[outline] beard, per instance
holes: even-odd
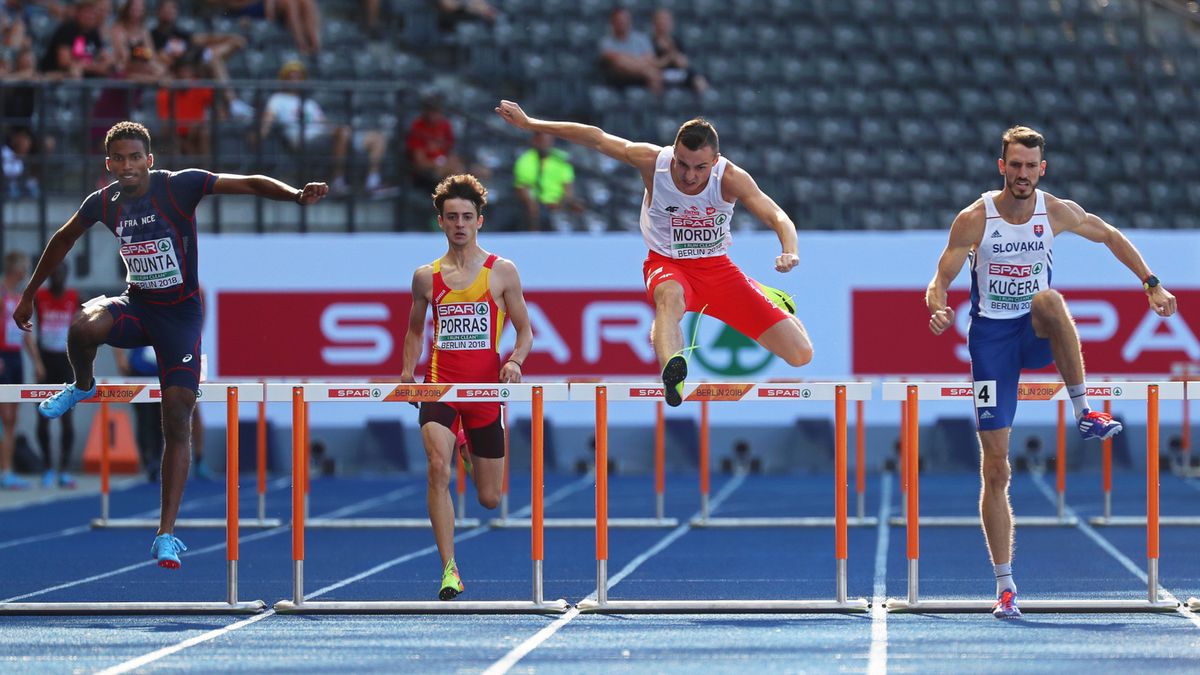
[[[1006,186],[1011,196],[1016,199],[1021,200],[1025,200],[1035,196],[1037,183],[1030,182],[1028,187],[1029,193],[1024,195],[1017,193],[1015,183],[1007,183]]]

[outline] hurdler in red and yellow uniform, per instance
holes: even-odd
[[[440,258],[432,263],[432,307],[434,322],[431,361],[426,381],[430,383],[498,383],[501,364],[498,349],[505,316],[492,296],[490,288],[492,268],[499,256],[493,254],[488,256],[478,274],[468,287],[458,290],[451,288],[442,276]],[[467,432],[472,453],[482,457],[498,458],[503,456],[503,430],[500,423],[500,402],[454,403],[433,402],[421,406],[420,425],[435,421],[452,429],[456,417],[461,416],[462,427]]]

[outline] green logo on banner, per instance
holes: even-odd
[[[697,348],[693,353],[695,360],[715,374],[731,377],[738,377],[757,373],[767,368],[773,357],[771,353],[749,338],[723,323],[713,320],[708,325],[720,327],[709,331],[701,330],[697,335]],[[695,334],[700,315],[692,313],[686,324],[685,335]]]

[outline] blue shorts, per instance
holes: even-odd
[[[113,347],[128,348],[152,346],[157,356],[158,375],[161,387],[180,386],[193,391],[199,391],[201,360],[201,333],[203,325],[203,304],[198,294],[176,304],[161,304],[148,302],[135,295],[125,294],[117,297],[107,298],[102,301],[114,319],[114,324],[105,342]]]
[[[0,384],[25,384],[23,372],[23,367],[22,352],[19,350],[5,350],[0,352]]]
[[[1011,427],[1015,416],[1019,377],[1022,369],[1040,369],[1052,364],[1053,357],[1049,340],[1036,336],[1030,313],[1021,317],[1009,319],[972,318],[968,335],[968,342],[975,393],[976,420],[978,430],[993,430]]]

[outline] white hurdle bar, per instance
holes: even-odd
[[[1176,601],[1159,599],[1159,399],[1181,400],[1185,391],[1181,382],[1111,382],[1089,388],[1089,397],[1100,399],[1146,400],[1148,413],[1147,432],[1147,597],[1142,600],[1093,600],[1079,599],[1057,600],[1021,600],[1021,610],[1027,612],[1173,612],[1179,605]],[[919,593],[919,434],[918,401],[975,397],[971,383],[893,383],[884,383],[884,399],[893,401],[903,391],[908,411],[906,429],[908,459],[905,466],[908,481],[907,500],[907,523],[908,594],[906,599],[888,599],[885,605],[888,611],[938,613],[991,611],[993,600],[920,600]],[[1019,396],[1024,400],[1060,400],[1066,396],[1065,384],[1051,383],[1021,383]]]
[[[266,605],[261,600],[239,601],[237,566],[239,557],[238,474],[239,442],[238,435],[238,405],[243,393],[246,401],[258,401],[263,398],[262,384],[201,384],[209,400],[226,400],[226,460],[227,511],[224,523],[227,535],[227,600],[222,602],[58,602],[0,603],[0,615],[11,614],[65,615],[132,614],[251,614],[263,611]],[[138,385],[98,385],[98,394],[91,400],[143,403],[157,402],[159,398],[151,398],[149,388]],[[0,401],[40,401],[43,397],[31,392],[32,387],[25,385],[0,385]],[[39,393],[47,390],[46,386],[36,387]],[[102,430],[107,436],[107,427]]]
[[[648,600],[612,601],[608,600],[607,454],[608,400],[662,400],[662,384],[571,384],[571,400],[594,400],[596,408],[596,542],[597,576],[596,600],[586,599],[577,604],[579,611],[601,613],[774,613],[865,612],[870,608],[866,599],[847,599],[847,440],[846,399],[861,400],[871,398],[870,383],[849,382],[845,383],[705,383],[684,385],[684,401],[736,401],[835,400],[835,562],[836,566],[835,599],[826,601],[808,600]]]
[[[565,612],[569,607],[565,600],[546,601],[543,596],[543,571],[544,551],[541,519],[543,508],[544,401],[567,401],[569,392],[566,384],[456,384],[369,383],[333,384],[296,383],[292,384],[267,384],[267,400],[291,400],[294,430],[303,427],[304,408],[307,401],[467,402],[531,401],[532,405],[531,471],[533,525],[531,529],[532,549],[532,600],[526,601],[305,601],[303,583],[305,511],[305,477],[308,460],[308,447],[301,434],[293,433],[293,493],[292,506],[293,598],[276,602],[274,609],[280,613],[373,614],[535,614]]]
[[[660,400],[656,405],[656,417],[654,447],[655,477],[655,517],[618,517],[609,519],[609,527],[634,528],[651,528],[674,527],[678,525],[678,519],[665,516],[665,426],[664,403]],[[508,473],[508,465],[506,461],[500,516],[491,520],[489,524],[497,528],[526,528],[531,526],[531,518],[514,518],[508,515],[507,501],[509,488]],[[550,517],[543,520],[544,527],[553,528],[595,528],[595,518]],[[508,440],[507,432],[508,426],[506,421],[504,426],[506,431],[505,439],[506,447]]]

